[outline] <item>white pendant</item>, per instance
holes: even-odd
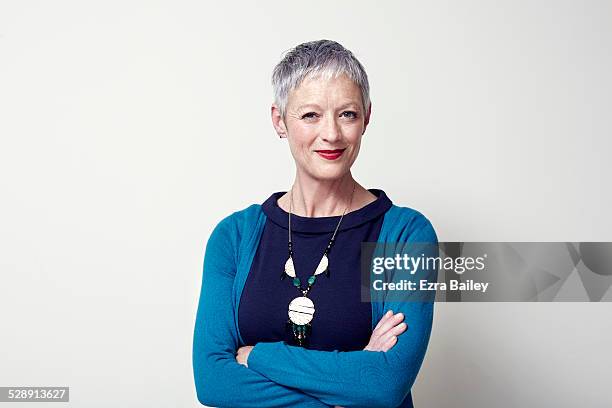
[[[309,323],[313,318],[315,310],[312,300],[304,296],[299,297],[295,298],[290,302],[289,307],[288,315],[290,320],[294,323],[298,325],[304,325]]]
[[[297,277],[296,276],[295,270],[293,262],[292,257],[289,257],[285,264],[285,273],[289,276],[293,278]]]
[[[318,266],[315,271],[315,275],[318,275],[324,272],[325,272],[328,267],[328,260],[327,255],[324,254]]]

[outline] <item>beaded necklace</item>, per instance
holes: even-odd
[[[345,209],[341,217],[317,267],[314,272],[307,280],[308,285],[306,289],[302,289],[300,279],[296,275],[294,263],[292,258],[293,254],[291,231],[291,220],[293,197],[293,187],[290,193],[290,208],[288,216],[288,229],[289,233],[288,246],[289,255],[280,278],[282,280],[287,276],[291,277],[293,285],[300,291],[302,295],[295,298],[289,303],[288,310],[289,319],[286,324],[290,326],[298,346],[304,346],[312,331],[311,321],[313,320],[315,309],[314,304],[311,299],[307,297],[309,292],[317,279],[317,275],[324,273],[327,278],[330,278],[329,261],[328,256],[336,237],[337,232],[345,214],[351,205],[356,185],[356,182],[353,187],[348,206]]]

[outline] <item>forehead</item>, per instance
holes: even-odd
[[[361,103],[361,90],[357,84],[344,73],[336,77],[327,78],[322,76],[310,76],[305,78],[298,87],[294,89],[289,93],[288,104],[293,105],[297,105],[309,102],[327,102],[341,101],[345,103],[347,100]]]

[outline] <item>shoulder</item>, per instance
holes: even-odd
[[[265,221],[265,216],[259,204],[253,204],[244,209],[232,213],[221,220],[217,223],[207,241],[205,252],[205,262],[221,262],[237,264],[242,248],[250,242],[258,230],[258,225],[262,225]]]
[[[252,230],[254,225],[261,221],[262,217],[265,217],[260,204],[253,204],[241,210],[233,212],[219,221],[213,230],[210,238],[220,238],[239,241],[241,237],[247,232]]]
[[[204,263],[204,270],[206,275],[221,278],[234,278],[236,273],[240,258],[241,249],[245,241],[244,236],[248,236],[248,231],[254,231],[257,229],[252,227],[259,219],[262,212],[258,205],[252,205],[242,210],[237,211],[227,216],[217,223],[209,237],[205,246]]]
[[[421,212],[413,208],[398,206],[394,204],[390,208],[385,215],[383,225],[383,229],[390,235],[399,241],[430,242],[438,242],[437,235],[431,221]]]

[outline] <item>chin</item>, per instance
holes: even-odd
[[[322,181],[330,181],[339,179],[346,175],[350,169],[345,169],[343,166],[342,168],[330,169],[316,169],[315,171],[309,172],[314,179]]]

